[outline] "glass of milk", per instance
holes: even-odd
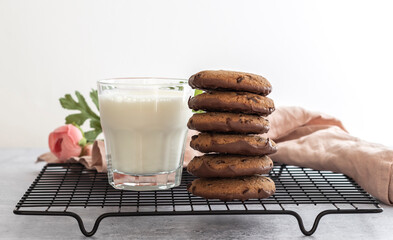
[[[168,189],[179,185],[181,180],[185,142],[187,131],[187,122],[192,114],[187,105],[187,101],[192,94],[192,90],[184,79],[153,78],[117,78],[98,81],[100,115],[105,141],[109,183],[116,189],[134,190],[138,191]]]

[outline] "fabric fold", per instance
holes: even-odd
[[[271,124],[271,130],[267,135],[276,141],[278,145],[278,152],[270,156],[274,161],[286,164],[311,168],[317,170],[327,170],[342,173],[352,178],[363,188],[372,195],[387,204],[393,204],[393,186],[392,181],[393,149],[379,144],[368,142],[352,136],[347,132],[340,121],[330,116],[316,112],[308,111],[299,107],[281,107],[269,117]]]

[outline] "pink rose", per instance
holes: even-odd
[[[49,138],[49,147],[51,152],[62,161],[66,160],[72,157],[77,157],[81,154],[83,147],[78,143],[84,138],[80,129],[72,124],[67,124],[56,129],[50,133]]]

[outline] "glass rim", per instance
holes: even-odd
[[[177,86],[182,85],[180,86],[187,85],[188,87],[188,79],[179,78],[157,77],[121,77],[117,78],[110,78],[98,80],[97,83],[99,85],[105,85],[126,86],[130,86],[134,87],[143,86],[147,87],[150,86],[154,87],[155,86]],[[139,83],[134,80],[149,80],[153,81],[154,80],[163,81],[162,83],[158,82],[148,83]]]

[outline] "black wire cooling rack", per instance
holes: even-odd
[[[106,173],[98,173],[93,170],[88,170],[79,164],[47,164],[42,170],[15,207],[14,213],[21,215],[36,215],[69,216],[74,217],[77,221],[81,231],[86,236],[91,236],[95,234],[101,221],[106,217],[129,216],[182,215],[220,215],[253,214],[281,214],[292,215],[297,219],[300,229],[304,235],[311,235],[315,232],[322,217],[329,214],[379,213],[383,211],[376,200],[366,192],[355,182],[345,175],[328,171],[319,171],[306,168],[276,164],[269,175],[276,182],[276,193],[268,199],[252,199],[245,201],[232,201],[208,200],[189,194],[186,189],[187,184],[196,178],[183,171],[182,184],[178,187],[162,191],[147,191],[141,192],[116,190],[109,185]],[[285,209],[292,205],[325,205],[331,208],[320,212],[315,219],[312,227],[308,232],[305,228],[301,217],[296,211]],[[87,231],[81,217],[70,209],[97,207],[113,209],[104,213],[97,218],[91,231]],[[273,205],[276,209],[272,210]]]

